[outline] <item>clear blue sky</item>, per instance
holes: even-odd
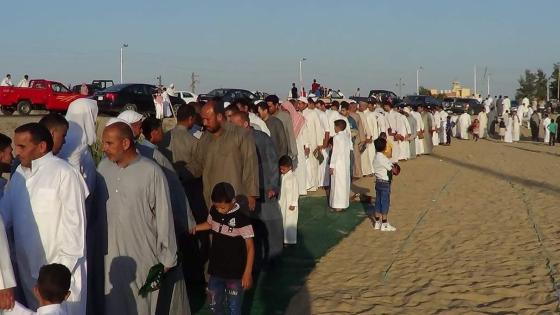
[[[458,80],[469,87],[473,87],[473,66],[479,65],[479,90],[487,87],[482,78],[486,65],[492,75],[492,94],[514,94],[519,76],[526,69],[542,68],[550,74],[554,62],[560,61],[560,47],[557,15],[560,10],[560,0],[494,0],[444,1],[391,0],[255,1],[232,0],[116,1],[48,1],[32,0],[28,1],[3,1],[1,5],[2,41],[0,48],[0,74],[11,73],[16,82],[26,72],[33,78],[42,77],[73,84],[94,79],[119,79],[119,48],[124,41],[130,45],[125,51],[125,81],[153,83],[158,74],[162,75],[164,84],[174,83],[179,88],[186,88],[192,71],[200,74],[199,93],[218,87],[236,87],[269,91],[286,95],[291,83],[298,81],[298,60],[305,56],[304,73],[307,88],[315,77],[325,86],[339,88],[348,95],[358,87],[364,92],[372,88],[385,88],[397,91],[396,83],[400,77],[406,84],[403,93],[415,91],[417,66],[422,64],[421,85],[448,90],[451,80]]]

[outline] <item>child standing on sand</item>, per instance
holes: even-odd
[[[384,232],[396,231],[396,228],[389,223],[387,218],[390,205],[391,183],[393,175],[393,163],[382,153],[386,149],[387,141],[380,137],[374,141],[376,153],[375,158],[373,163],[374,173],[376,179],[375,186],[376,195],[375,200],[375,205],[373,211],[368,209],[368,215],[373,224],[375,230],[380,230]]]

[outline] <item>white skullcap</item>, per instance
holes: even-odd
[[[131,110],[125,110],[117,116],[120,119],[129,124],[137,123],[138,122],[143,120],[144,119],[143,115],[142,115],[135,111]]]
[[[308,101],[306,97],[305,97],[302,96],[298,98],[298,101],[300,101],[306,104],[308,104]]]
[[[116,117],[113,117],[109,119],[105,125],[105,127],[109,126],[115,123],[119,122],[127,124],[129,127],[130,125],[130,123],[120,118]]]

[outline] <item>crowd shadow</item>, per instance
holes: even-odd
[[[524,151],[529,152],[543,154],[550,155],[555,157],[559,157],[560,155],[560,154],[556,153],[549,152],[536,150],[533,150],[510,145],[505,145],[508,147],[514,148],[515,149]]]
[[[444,161],[482,173],[486,175],[491,175],[497,178],[512,182],[531,188],[537,187],[555,193],[560,193],[560,187],[551,184],[517,176],[499,172],[491,168],[481,166],[475,164],[469,163],[445,156],[433,153],[431,155],[427,155],[429,158],[440,159]]]
[[[111,263],[109,274],[109,280],[112,286],[111,290],[105,297],[108,308],[113,310],[122,309],[124,304],[127,304],[125,309],[134,311],[130,314],[137,314],[136,304],[135,301],[136,295],[132,290],[130,284],[136,280],[137,265],[133,258],[125,256],[114,257]]]

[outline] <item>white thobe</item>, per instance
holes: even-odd
[[[448,113],[443,110],[439,112],[440,123],[439,130],[439,136],[440,143],[446,143],[447,141],[447,137],[446,130]]]
[[[513,120],[513,141],[517,141],[516,142],[520,140],[520,129],[522,118],[520,118],[519,114],[520,112],[522,116],[522,112],[520,111],[515,115],[510,118]]]
[[[0,290],[16,287],[16,283],[10,257],[10,249],[4,225],[2,218],[0,216]]]
[[[322,163],[319,164],[318,169],[318,187],[325,187],[329,185],[328,166],[328,157],[329,151],[325,148],[321,148],[321,152],[324,158]],[[321,127],[324,133],[329,133],[330,135],[329,128],[329,120],[326,112],[324,112],[319,109],[315,109],[320,120]]]
[[[406,116],[405,116],[401,114],[401,122],[399,125],[400,131],[399,129],[399,133],[400,135],[402,131],[402,135],[406,138],[402,141],[399,141],[400,149],[400,155],[399,160],[408,160],[410,157],[410,141],[408,137],[409,134],[411,134],[411,127]]]
[[[298,206],[299,193],[298,182],[292,171],[288,171],[286,174],[282,174],[281,179],[281,190],[279,198],[279,202],[283,220],[284,234],[284,244],[297,244],[297,238]],[[294,210],[289,209],[290,206],[294,206]]]
[[[484,101],[484,110],[487,115],[490,111],[490,107],[492,103],[492,100],[489,98]]]
[[[524,106],[522,107],[528,108],[530,106],[530,102],[528,98],[526,97],[525,96],[522,100],[522,103],[520,103]]]
[[[369,159],[370,157],[369,163],[372,167],[372,172],[373,170],[373,162],[375,158],[375,147],[373,141],[378,138],[379,137],[379,133],[377,117],[375,113],[373,111],[367,110],[365,113],[366,117],[368,136],[373,140],[372,143],[367,144],[367,148]]]
[[[513,139],[513,117],[509,116],[504,119],[505,121],[506,129],[504,138],[504,142],[508,143],[512,143]]]
[[[324,133],[324,129],[322,129],[321,124],[319,117],[315,111],[311,109],[307,108],[301,112],[305,119],[305,123],[308,129],[309,139],[308,138],[309,143],[310,153],[307,159],[307,189],[310,191],[316,191],[318,186],[318,172],[319,162],[313,154],[314,150],[319,146],[323,145]]]
[[[424,126],[423,121],[421,115],[421,114],[416,111],[412,111],[411,114],[416,121],[417,125],[418,131],[421,131],[423,134]],[[423,139],[419,139],[418,137],[415,138],[416,148],[416,154],[419,155],[424,154],[424,143]]]
[[[270,131],[267,126],[265,122],[257,115],[252,112],[248,112],[249,120],[250,123],[252,127],[265,133],[269,136],[270,136]]]
[[[29,81],[25,79],[23,79],[18,83],[17,87],[25,87],[25,88],[29,87]]]
[[[385,115],[387,121],[388,129],[390,128],[392,133],[398,133],[399,128],[397,124],[398,124],[400,120],[399,117],[400,113],[392,109]],[[387,142],[392,144],[392,153],[391,162],[398,162],[400,155],[400,146],[399,142],[394,139],[394,136],[387,134]],[[403,134],[400,135],[404,136]]]
[[[297,157],[298,161],[297,166],[294,172],[295,173],[298,184],[299,195],[307,195],[307,158],[305,155],[305,149],[309,142],[308,137],[309,137],[306,124],[303,124],[298,135],[296,137],[297,153]]]
[[[33,288],[37,281],[40,267],[47,264],[58,263],[65,265],[72,274],[69,299],[64,304],[69,314],[85,314],[86,296],[85,221],[85,202],[88,192],[82,177],[66,162],[54,156],[50,152],[44,156],[32,161],[31,169],[19,165],[10,182],[0,203],[0,212],[7,227],[13,227],[14,240],[17,245],[16,255],[20,284],[30,308],[36,309],[38,305],[33,293]]]
[[[502,116],[503,116],[507,113],[505,112],[509,112],[511,108],[511,102],[509,98],[504,98],[503,103],[502,102],[503,107]]]
[[[5,78],[0,82],[0,86],[13,86],[11,79]]]
[[[479,126],[479,136],[480,138],[484,138],[486,133],[487,123],[488,119],[487,118],[487,114],[483,111],[482,111],[478,114]]]
[[[433,116],[432,114],[433,120],[433,127],[435,130],[433,133],[432,138],[432,142],[434,146],[438,146],[440,141],[439,138],[439,129],[441,125],[440,115],[438,111],[434,111]]]
[[[379,134],[381,134],[383,131],[388,137],[388,123],[387,118],[385,112],[374,111],[375,116],[376,116]]]
[[[343,209],[348,208],[349,204],[350,190],[350,182],[351,178],[350,169],[350,148],[352,147],[352,143],[346,134],[343,131],[336,134],[333,138],[333,149],[330,162],[330,168],[334,170],[331,176],[331,180],[329,204],[331,208],[338,209]]]
[[[366,145],[366,150],[360,154],[361,164],[361,171],[364,176],[365,176],[373,174],[373,164],[372,164],[370,156],[369,157],[370,152],[368,149],[369,144]],[[365,130],[366,136],[367,139],[371,138],[372,132],[369,127],[367,120],[367,117],[365,111],[363,112],[358,111],[357,114],[359,115],[361,122],[363,125],[363,129]]]
[[[544,139],[544,143],[549,143],[550,137],[550,132],[548,128],[548,126],[551,122],[551,121],[550,117],[546,117],[543,121],[543,126],[545,134]]]
[[[458,136],[460,139],[464,139],[468,140],[469,138],[468,133],[468,129],[471,124],[471,118],[469,114],[468,113],[464,113],[459,116],[457,125]]]
[[[452,128],[452,136],[455,137],[459,137],[459,127],[458,120],[459,116],[455,115],[454,114],[451,118],[451,120],[454,124],[454,126]]]

